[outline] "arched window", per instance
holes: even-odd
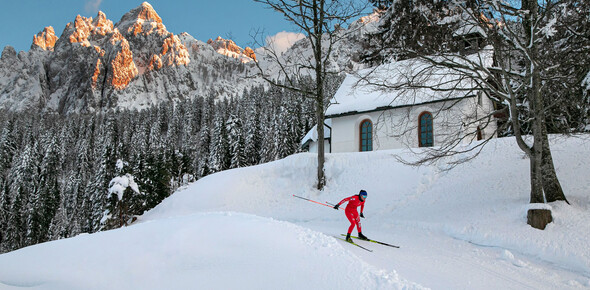
[[[433,146],[433,115],[429,112],[423,112],[419,117],[419,147],[429,147]]]
[[[366,151],[372,151],[372,124],[370,120],[365,120],[361,122],[360,127],[360,150],[361,152]]]

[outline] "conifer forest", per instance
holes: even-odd
[[[133,221],[134,217],[154,207],[178,188],[209,174],[228,169],[254,165],[279,159],[299,151],[301,139],[313,125],[313,116],[307,113],[312,102],[292,93],[278,89],[266,90],[261,87],[243,93],[241,98],[217,100],[212,96],[167,103],[141,111],[112,111],[89,115],[68,115],[4,112],[0,114],[0,230],[0,253],[47,241],[123,226]],[[136,186],[124,185],[124,193],[119,196],[110,189],[121,177]]]

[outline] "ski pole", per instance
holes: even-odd
[[[295,197],[306,200],[311,202],[315,202],[314,203],[326,206],[333,208],[334,207],[327,204],[319,202],[306,198],[295,195],[292,195]]]

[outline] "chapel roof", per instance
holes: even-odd
[[[421,58],[414,58],[405,60],[386,63],[379,66],[359,71],[353,74],[348,74],[332,99],[326,113],[326,117],[335,117],[360,113],[422,104],[456,99],[474,95],[473,88],[478,86],[477,82],[479,78],[470,77],[473,72],[444,67],[425,60]],[[466,56],[435,56],[431,58],[437,62],[455,62],[470,66],[492,67],[493,50],[490,45],[476,53]]]

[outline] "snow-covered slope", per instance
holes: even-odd
[[[27,287],[38,289],[303,289],[384,288],[402,285],[394,273],[384,273],[353,255],[334,239],[312,230],[286,222],[239,213],[219,212],[215,213],[205,213],[154,221],[115,231],[104,232],[51,243],[3,255],[1,263],[0,289]]]
[[[416,168],[400,164],[395,157],[413,158],[409,152],[402,150],[361,153],[328,154],[326,168],[329,186],[321,193],[314,189],[316,157],[312,154],[298,154],[276,162],[214,174],[180,190],[141,217],[135,224],[126,228],[42,244],[0,255],[0,289],[15,289],[26,286],[41,289],[109,288],[176,289],[200,288],[213,289],[408,289],[425,287],[436,289],[590,289],[590,250],[587,242],[590,237],[590,153],[590,137],[554,138],[552,145],[558,175],[571,205],[559,202],[552,205],[554,221],[543,232],[526,225],[529,194],[528,163],[511,138],[493,140],[474,161],[446,173],[444,163]],[[333,238],[346,231],[348,224],[343,212],[292,197],[298,195],[322,202],[336,202],[355,193],[364,188],[369,194],[364,212],[363,231],[368,237],[402,246],[397,249],[360,241],[371,253]]]

